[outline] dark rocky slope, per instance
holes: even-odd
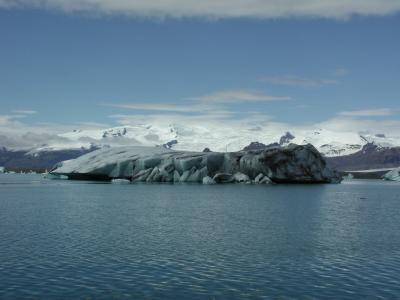
[[[29,171],[44,172],[46,169],[49,170],[56,164],[62,161],[76,158],[85,154],[92,151],[96,150],[98,148],[84,149],[67,150],[51,151],[45,151],[33,154],[26,151],[14,151],[1,147],[0,150],[0,165],[11,171]]]
[[[359,151],[353,154],[349,155],[333,157],[327,157],[326,160],[329,166],[336,169],[340,171],[353,171],[360,170],[379,169],[399,167],[400,165],[400,147],[391,148],[387,148],[379,147],[372,143],[366,145]]]

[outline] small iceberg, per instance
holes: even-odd
[[[343,176],[343,180],[350,180],[354,179],[354,175],[351,173],[346,174],[348,175]]]
[[[43,176],[44,179],[57,180],[67,180],[69,179],[68,176],[59,174],[48,173],[44,173]]]
[[[112,178],[111,183],[116,184],[130,184],[131,182],[130,180],[126,179],[113,179]]]
[[[394,181],[400,181],[400,168],[397,168],[390,171],[384,175],[383,176],[383,180]]]

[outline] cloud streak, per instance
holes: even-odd
[[[347,111],[339,112],[338,115],[344,117],[380,117],[391,116],[396,114],[400,111],[398,110],[391,109],[387,108],[377,108],[379,109],[361,110],[351,111]]]
[[[283,101],[290,100],[290,97],[274,96],[268,95],[258,91],[242,89],[238,90],[230,90],[218,91],[201,96],[183,99],[180,104],[174,103],[154,103],[145,102],[123,103],[104,103],[100,105],[118,108],[141,111],[158,112],[170,113],[191,114],[193,118],[195,114],[206,115],[211,115],[209,114],[226,116],[231,115],[236,113],[229,109],[229,105],[256,102],[264,102]],[[242,111],[241,111],[241,113],[247,113]]]
[[[319,87],[327,85],[339,84],[337,80],[329,79],[312,79],[295,75],[282,75],[280,76],[266,76],[259,79],[259,81],[264,82],[275,85],[291,86],[298,87]]]
[[[117,14],[135,17],[180,18],[195,17],[218,18],[247,18],[270,19],[296,17],[345,19],[354,15],[373,16],[382,16],[396,13],[400,11],[400,2],[395,0],[332,0],[326,1],[314,0],[243,0],[129,0],[47,0],[0,0],[0,7],[7,8],[34,8],[58,10],[71,13],[75,12],[82,13],[105,14]]]
[[[12,112],[16,114],[27,115],[32,115],[37,113],[37,111],[31,110],[13,110]]]
[[[231,90],[219,91],[198,97],[194,97],[189,99],[200,101],[204,103],[222,103],[226,104],[231,103],[255,102],[259,102],[282,101],[289,100],[292,98],[284,96],[285,97],[279,96],[273,96],[262,93],[258,91],[242,89],[237,90]]]
[[[190,105],[179,104],[157,103],[126,103],[124,104],[103,104],[103,105],[112,107],[128,109],[137,110],[153,111],[172,112],[188,113],[201,111],[207,109],[208,107],[201,106],[197,105]]]

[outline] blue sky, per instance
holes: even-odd
[[[126,122],[129,117],[162,115],[173,121],[176,116],[192,117],[202,115],[218,119],[251,119],[255,116],[278,122],[293,124],[314,124],[337,118],[366,119],[380,121],[399,121],[400,96],[400,18],[398,6],[374,13],[375,7],[365,13],[366,8],[361,7],[359,12],[347,11],[331,16],[328,7],[309,15],[296,12],[257,15],[246,11],[233,18],[223,10],[214,13],[183,10],[176,16],[172,13],[176,0],[167,9],[160,7],[154,14],[151,6],[145,13],[134,7],[114,6],[105,0],[98,0],[100,9],[33,5],[9,5],[7,1],[0,0],[0,114],[3,127],[12,126],[14,120],[29,126],[44,123],[50,123],[90,125],[96,123],[112,126]]]

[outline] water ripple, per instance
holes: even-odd
[[[86,184],[70,182],[41,183],[40,179],[20,183],[14,178],[11,184],[0,184],[0,299],[246,299],[356,299],[396,299],[400,293],[400,250],[399,185],[367,183],[320,186],[279,186],[266,188],[253,186],[135,185]]]

